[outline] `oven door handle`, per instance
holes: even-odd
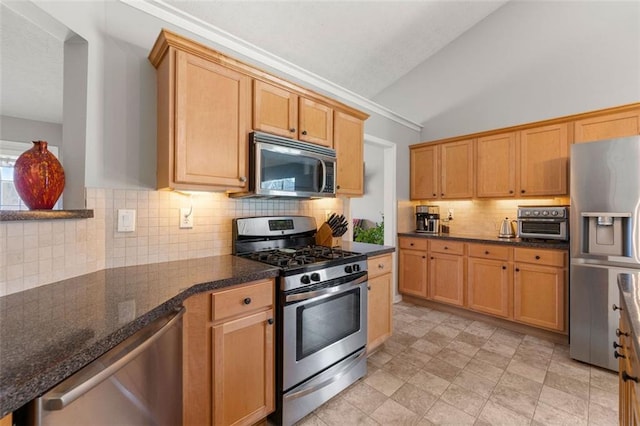
[[[357,279],[356,279],[345,284],[340,285],[307,292],[288,295],[285,298],[285,303],[302,301],[307,299],[321,297],[343,292],[350,290],[353,288],[357,287],[364,282],[368,281],[368,274],[365,274]]]
[[[326,186],[327,176],[327,167],[324,161],[322,160],[320,160],[320,162],[322,166],[322,185],[319,191],[319,193],[325,192],[324,191]]]
[[[351,357],[344,360],[349,362],[338,370],[332,373],[330,377],[325,380],[323,380],[316,384],[313,380],[308,383],[306,387],[295,392],[284,396],[284,400],[289,400],[296,399],[317,391],[335,382],[340,379],[361,361],[366,355],[367,351],[363,348],[359,353],[354,353]]]

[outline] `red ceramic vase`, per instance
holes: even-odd
[[[65,185],[65,177],[62,165],[52,153],[47,150],[47,141],[33,141],[34,146],[20,155],[16,161],[14,168],[14,184],[18,194],[29,209],[33,210],[42,209],[52,209],[55,204],[62,193]]]

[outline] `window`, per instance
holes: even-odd
[[[23,152],[31,148],[33,144],[22,142],[8,141],[0,140],[0,210],[28,210],[28,208],[22,201],[17,192],[13,183],[13,171],[16,160]],[[48,150],[58,158],[58,148],[55,146],[48,145]],[[60,198],[52,209],[57,210],[62,209],[62,199]]]

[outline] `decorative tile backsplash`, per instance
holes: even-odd
[[[232,219],[237,217],[292,214],[313,216],[320,225],[328,212],[344,213],[342,199],[288,200],[233,199],[222,193],[198,193],[188,194],[177,192],[87,188],[87,208],[94,210],[94,219],[71,220],[8,222],[0,223],[0,296],[25,290],[75,276],[108,268],[228,254],[232,251]],[[136,209],[136,228],[134,232],[117,233],[117,209]],[[193,207],[194,224],[192,229],[179,229],[179,209]]]

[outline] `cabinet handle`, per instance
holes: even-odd
[[[513,194],[515,192],[513,190],[509,190],[509,194]]]
[[[338,186],[337,184],[336,189],[340,189],[341,188],[339,184]]]
[[[251,302],[252,301],[251,298],[248,297],[244,299],[243,302],[245,305],[249,305]]]
[[[240,178],[239,176],[239,181],[244,183],[244,182],[248,181],[247,180],[246,176],[241,176]]]
[[[637,383],[638,383],[638,378],[633,376],[631,376],[625,371],[623,371],[622,374],[622,378],[625,382],[629,380],[633,381]]]
[[[288,130],[292,133],[293,133],[297,130],[295,128],[291,128]]]
[[[503,265],[502,268],[504,270],[508,269],[507,268],[507,267]]]
[[[432,260],[435,258],[433,256],[429,258]]]
[[[536,255],[535,258],[536,260],[540,260],[540,256],[538,255]]]
[[[629,335],[629,333],[627,332],[622,332],[619,328],[617,329],[616,330],[616,335],[617,337],[624,336],[628,337]]]
[[[523,195],[526,191],[524,189],[520,191]]]
[[[435,196],[438,194],[434,193],[432,195],[433,197],[437,197]]]
[[[623,309],[615,304],[612,305],[612,310],[614,311],[618,310],[622,311]]]
[[[274,323],[274,319],[272,318],[270,318],[267,320],[268,324],[272,325]]]
[[[613,344],[613,348],[615,349],[620,348],[624,347],[623,346],[614,341]]]
[[[521,270],[519,268],[515,268],[515,271],[518,272]]]
[[[443,196],[446,194],[442,193],[439,195]]]
[[[371,286],[369,285],[367,285],[367,289],[370,291],[371,290]]]
[[[614,356],[617,360],[617,358],[621,358],[626,359],[626,356],[625,356],[621,354],[616,351],[614,352]]]
[[[380,269],[384,269],[384,265],[382,264],[378,264],[378,268]]]
[[[448,250],[448,246],[444,246],[444,250]]]
[[[307,135],[307,131],[305,130],[304,129],[301,133],[303,134],[301,135]]]
[[[485,250],[484,254],[487,255],[490,253],[488,250]]]
[[[414,246],[414,243],[410,243],[410,246]]]
[[[426,256],[422,256],[423,259],[426,259]]]

